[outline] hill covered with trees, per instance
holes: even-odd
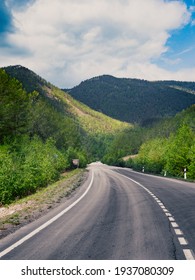
[[[143,167],[145,172],[178,177],[183,177],[185,168],[187,172],[187,177],[193,180],[195,179],[195,105],[192,106],[175,115],[174,117],[165,118],[154,125],[150,127],[142,127],[138,126],[126,130],[118,134],[113,142],[103,160],[106,163],[113,165],[117,165],[131,167],[139,171],[142,171]],[[135,156],[129,157],[129,160],[125,161],[122,158],[127,155],[133,155],[136,154]]]
[[[77,158],[80,160],[80,166],[85,167],[87,163],[97,158],[100,158],[107,146],[112,140],[115,134],[130,126],[129,124],[114,120],[90,109],[56,87],[47,82],[27,68],[20,66],[12,66],[0,70],[0,204],[8,203],[16,198],[35,192],[37,188],[45,186],[49,183],[59,178],[61,172],[72,167],[72,159]]]
[[[96,77],[85,81],[73,88],[68,90],[69,94],[76,99],[86,104],[90,107],[107,115],[113,118],[132,123],[136,123],[142,126],[146,126],[163,118],[168,116],[172,116],[195,103],[195,83],[185,82],[168,81],[150,82],[145,80],[121,78],[117,78],[107,75]]]

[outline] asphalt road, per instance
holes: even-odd
[[[63,259],[70,260],[115,260],[159,260],[194,259],[195,245],[195,184],[187,182],[142,174],[125,169],[109,167],[100,163],[90,164],[88,180],[65,202],[45,216],[1,240],[0,249],[0,259],[51,260]]]

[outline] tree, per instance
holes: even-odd
[[[169,142],[166,157],[166,169],[171,175],[178,176],[183,176],[184,168],[188,169],[191,162],[190,158],[190,154],[189,152],[193,144],[194,140],[194,135],[192,131],[188,125],[184,124],[179,129],[175,135],[173,135],[169,138]]]
[[[167,139],[163,138],[155,138],[144,143],[141,147],[139,152],[139,156],[135,159],[135,163],[137,166],[139,168],[144,166],[145,170],[150,172],[161,173],[164,168],[165,162],[165,156],[167,149]]]
[[[195,179],[195,139],[192,141],[194,142],[189,152],[189,156],[190,162],[189,166],[188,171],[189,172],[187,176],[190,178]]]
[[[21,84],[15,79],[9,77],[4,70],[0,69],[0,141],[1,143],[4,137],[8,137],[15,136],[26,131],[28,122],[28,115],[31,95],[28,95],[23,89]]]

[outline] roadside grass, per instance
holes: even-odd
[[[87,174],[86,170],[82,169],[74,169],[76,170],[66,172],[62,174],[60,180],[50,185],[45,188],[39,189],[36,193],[26,197],[18,200],[9,205],[3,206],[5,207],[0,207],[0,239],[13,232],[20,227],[38,218],[49,211],[51,209],[57,206],[62,200],[70,195],[74,190],[80,186],[85,179]]]

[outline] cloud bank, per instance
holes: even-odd
[[[48,80],[61,87],[71,87],[77,84],[82,80],[95,76],[103,74],[110,74],[119,77],[135,77],[153,80],[162,79],[185,79],[195,77],[195,69],[186,69],[176,72],[171,72],[162,68],[155,63],[162,55],[168,51],[166,44],[173,31],[182,28],[190,22],[191,18],[191,14],[184,3],[180,1],[150,0],[62,0],[39,0],[31,1],[21,9],[14,6],[12,0],[7,0],[6,3],[9,8],[13,18],[14,32],[6,34],[7,46],[1,50],[0,59],[2,65],[21,64],[32,69]],[[21,3],[25,1],[20,0]]]

